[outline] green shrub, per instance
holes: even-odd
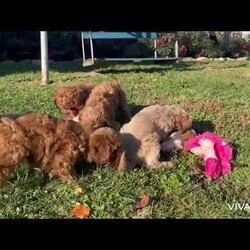
[[[196,57],[200,56],[211,57],[222,57],[227,56],[231,57],[248,56],[250,44],[249,39],[242,38],[240,32],[233,32],[230,41],[229,47],[222,49],[219,43],[217,43],[208,36],[208,32],[197,32],[192,32],[158,33],[157,46],[157,54],[161,57],[170,57],[175,56],[175,42],[177,38],[179,42],[179,55],[182,57]],[[0,32],[0,61],[7,60],[40,59],[40,32]],[[99,39],[93,41],[94,43],[94,50],[95,56],[99,58],[110,57],[153,57],[154,53],[154,41],[147,39]],[[82,57],[82,48],[80,32],[74,31],[72,32],[48,32],[49,46],[49,58],[56,61],[61,61],[72,60],[76,58]],[[85,41],[86,47],[86,56],[90,58],[90,45],[88,40]],[[223,32],[216,32],[217,38],[219,42],[223,39]]]
[[[176,39],[178,39],[179,45],[179,55],[182,57],[196,57],[201,56],[210,57],[223,57],[228,56],[232,57],[241,56],[248,56],[250,44],[249,41],[241,37],[240,33],[233,34],[230,40],[230,46],[223,50],[219,43],[223,37],[223,32],[217,34],[218,44],[213,40],[209,37],[207,32],[177,32],[175,33],[158,33],[157,46],[157,52],[159,56],[163,57],[170,56],[174,56],[175,44]],[[151,48],[155,47],[153,41],[144,40],[143,43]]]

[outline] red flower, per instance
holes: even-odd
[[[182,52],[187,52],[188,49],[186,45],[184,44],[180,46],[182,47],[180,48],[184,51]]]
[[[246,43],[245,43],[241,45],[241,48],[244,50],[249,50],[249,45]]]
[[[164,38],[159,38],[156,40],[156,44],[159,45],[163,45],[164,43]]]

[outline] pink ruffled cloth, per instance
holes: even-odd
[[[231,146],[221,137],[211,132],[205,132],[205,133],[198,135],[190,140],[186,141],[184,146],[185,150],[189,151],[201,157],[204,161],[205,172],[206,176],[211,178],[216,179],[220,177],[225,174],[229,174],[231,171],[231,162],[233,155],[233,151]]]

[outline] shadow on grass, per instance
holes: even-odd
[[[75,167],[76,173],[77,178],[91,174],[96,170],[98,166],[97,165],[93,163],[89,163],[81,159],[76,165]]]
[[[130,112],[131,112],[131,117],[133,116],[140,111],[145,108],[151,105],[140,105],[133,103],[129,103],[131,104],[128,104]]]
[[[14,171],[9,180],[9,183],[11,183],[11,185],[7,185],[6,188],[7,189],[14,185],[14,186],[18,185],[20,187],[24,187],[22,188],[27,189],[41,187],[45,187],[51,180],[51,179],[47,173],[45,173],[38,171],[33,168],[26,162],[25,163],[27,164],[23,165],[26,167],[21,167],[21,171],[19,167],[19,171]]]
[[[39,65],[35,65],[30,62],[17,62],[19,63],[9,64],[0,64],[0,77],[13,74],[38,73],[42,72],[41,71],[41,66]],[[94,70],[89,68],[90,69],[88,69],[82,66],[81,62],[55,62],[57,63],[50,64],[49,67],[49,71],[52,71],[64,73],[84,72],[88,72]]]
[[[113,74],[132,73],[162,73],[166,72],[170,70],[179,71],[191,71],[198,70],[198,68],[192,68],[192,67],[194,63],[192,62],[187,62],[189,63],[183,62],[178,62],[180,63],[172,62],[158,62],[152,63],[134,63],[135,67],[134,68],[126,69],[119,69],[111,68],[111,64],[107,69],[103,68],[98,69],[98,73],[105,74]],[[142,65],[147,66],[145,65],[151,66],[150,68],[136,67],[137,66],[144,66]],[[125,63],[118,63],[120,64],[124,64],[125,66]]]
[[[82,63],[81,61],[77,62],[71,61],[73,62],[59,62],[53,63],[49,66],[49,70],[62,73],[70,73],[79,72],[88,73],[94,71],[103,74],[109,74],[132,73],[140,73],[138,72],[149,73],[161,72],[163,73],[169,70],[186,71],[195,70],[199,70],[192,68],[195,62],[179,62],[177,63],[169,61],[160,62],[141,62],[137,63],[125,62],[111,62],[103,61],[97,62],[93,65],[83,67]],[[18,63],[4,64],[0,64],[0,77],[13,74],[38,73],[42,70],[40,65],[34,65],[30,62],[16,62]],[[119,64],[123,66],[128,65],[133,65],[136,67],[129,69],[116,69],[111,67]],[[138,68],[135,66],[142,66],[147,65],[152,67],[144,68]],[[156,66],[156,64],[163,66]]]
[[[239,152],[240,146],[239,144],[235,143],[230,143],[232,147],[233,151],[233,159],[234,161],[237,157]]]
[[[177,62],[179,63],[168,61],[157,61],[155,62],[145,62],[135,63],[132,65],[136,66],[150,66],[152,67],[145,68],[141,67],[141,68],[136,67],[128,69],[117,69],[113,68],[112,70],[112,65],[118,65],[116,64],[123,65],[131,65],[133,64],[131,63],[118,62],[114,64],[106,64],[106,66],[103,65],[98,68],[94,69],[99,72],[97,73],[106,74],[112,74],[133,73],[162,73],[166,72],[170,70],[183,71],[191,71],[198,70],[198,68],[196,69],[191,67],[194,65],[194,62]],[[159,65],[157,66],[154,65]]]
[[[215,128],[215,127],[214,123],[208,120],[193,120],[193,126],[192,126],[195,131],[200,134],[205,132],[207,131],[214,132]]]

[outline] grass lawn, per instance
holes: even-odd
[[[21,164],[13,174],[11,178],[11,184],[6,188],[0,190],[0,218],[72,218],[70,211],[76,204],[81,203],[90,207],[91,211],[90,218],[235,218],[250,217],[250,211],[230,210],[228,205],[238,202],[242,204],[248,202],[250,191],[250,166],[235,168],[231,174],[222,178],[218,181],[203,179],[192,166],[198,157],[193,155],[176,155],[171,158],[175,163],[176,167],[170,170],[164,168],[157,170],[139,169],[124,173],[118,173],[108,168],[96,167],[92,166],[81,175],[77,183],[64,184],[57,180],[48,180],[47,176],[30,171],[25,163]],[[55,87],[61,84],[70,84],[90,80],[98,83],[104,80],[109,80],[114,76],[118,78],[127,94],[128,101],[133,112],[137,111],[140,106],[152,104],[177,104],[181,105],[189,110],[194,120],[194,127],[198,132],[212,130],[230,140],[237,149],[236,161],[245,164],[250,164],[250,62],[232,61],[234,62],[217,62],[181,63],[173,65],[153,65],[123,64],[104,65],[97,68],[97,74],[88,72],[89,68],[83,68],[77,63],[58,63],[51,66],[50,77],[54,82],[48,86],[40,86],[40,67],[30,65],[28,62],[10,65],[0,64],[0,114],[30,111],[45,112],[58,117],[62,116],[53,104],[52,97]],[[151,205],[139,211],[134,210],[138,199],[143,194],[149,195],[153,197]],[[76,192],[81,187],[82,193]]]

